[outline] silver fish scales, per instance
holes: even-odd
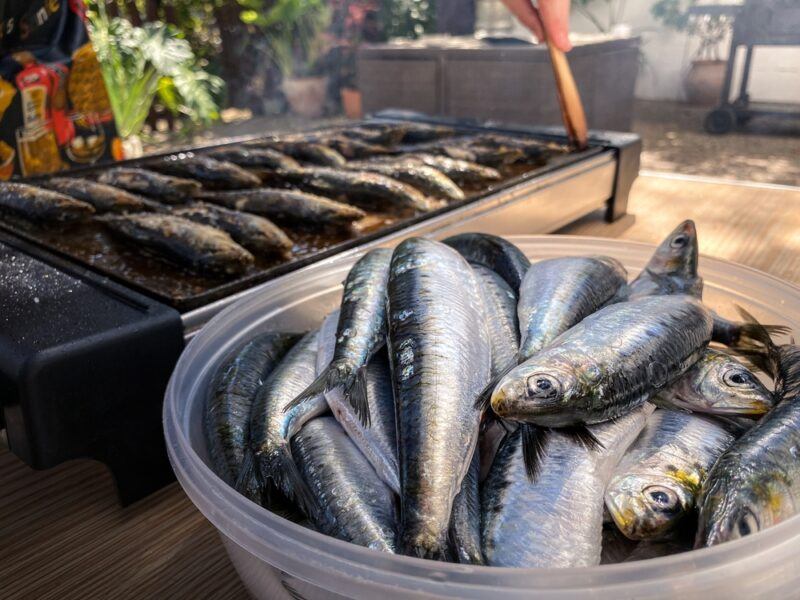
[[[415,556],[441,559],[447,555],[447,535],[453,502],[470,463],[477,440],[479,412],[473,406],[475,396],[488,382],[491,364],[489,340],[478,284],[468,263],[453,249],[432,240],[413,238],[400,243],[392,258],[388,295],[390,356],[396,393],[402,501],[400,536],[400,551]]]

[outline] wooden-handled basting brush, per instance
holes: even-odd
[[[565,127],[569,138],[574,147],[579,150],[586,148],[588,143],[588,136],[587,125],[584,108],[570,67],[565,53],[554,46],[548,39],[547,44],[554,72],[559,102]]]

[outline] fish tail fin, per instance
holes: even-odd
[[[366,371],[366,367],[361,367],[356,373],[349,388],[345,387],[345,396],[359,419],[364,426],[371,426],[371,421],[369,409],[369,401],[367,392]]]
[[[532,424],[524,423],[520,425],[522,450],[526,473],[529,481],[533,483],[537,480],[542,460],[544,456],[548,434],[548,430],[540,428]]]
[[[256,468],[256,463],[254,454],[249,447],[245,451],[239,473],[233,486],[238,492],[256,503],[261,504],[263,493],[263,484],[259,472]]]
[[[789,398],[795,398],[800,396],[800,347],[792,344],[778,347],[779,364],[778,377],[775,387],[775,396],[776,402]]]
[[[289,403],[283,410],[287,412],[308,400],[335,389],[341,388],[346,399],[363,425],[369,425],[370,419],[366,383],[366,372],[364,368],[354,370],[346,363],[342,361],[334,361],[329,364],[304,391]]]
[[[755,366],[771,376],[776,383],[776,394],[780,368],[780,360],[778,348],[772,340],[772,336],[780,326],[765,326],[759,323],[755,317],[744,308],[737,305],[737,309],[744,321],[740,326],[741,333],[735,343],[730,346],[735,353],[744,357]]]
[[[270,454],[262,464],[262,475],[265,480],[269,479],[286,496],[295,501],[300,509],[313,521],[319,513],[320,508],[317,500],[305,481],[291,454],[288,442],[282,444]]]
[[[755,343],[766,347],[765,340],[772,336],[789,334],[792,330],[785,325],[767,324],[760,324],[751,313],[739,305],[735,306],[742,317],[742,322],[731,321],[714,314],[714,326],[712,336],[713,340],[724,344],[737,351],[741,348],[748,349]]]

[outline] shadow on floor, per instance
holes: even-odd
[[[703,121],[709,109],[676,102],[648,101],[637,101],[634,129],[643,139],[642,168],[659,171],[798,186],[800,182],[800,119],[786,119],[760,116],[733,133],[721,136],[708,135],[703,129]]]

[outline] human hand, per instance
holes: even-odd
[[[572,46],[568,36],[569,28],[570,0],[538,0],[536,8],[531,0],[501,0],[523,25],[531,30],[540,42],[547,38],[559,49],[565,52],[571,50]]]

